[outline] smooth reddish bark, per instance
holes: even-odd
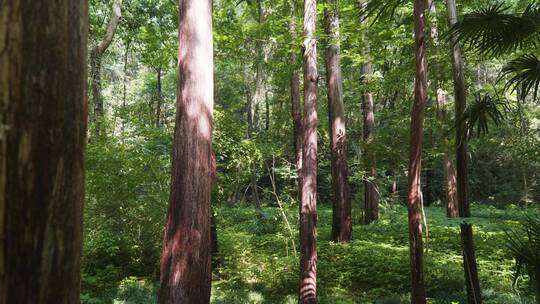
[[[211,286],[211,217],[210,210],[211,188],[213,176],[212,149],[213,81],[212,0],[181,0],[179,40],[180,40],[177,95],[176,122],[170,199],[161,262],[161,286],[159,294],[159,302],[168,304],[187,303],[209,303]]]
[[[423,267],[422,217],[420,184],[423,135],[423,128],[424,112],[427,96],[427,65],[425,41],[425,18],[424,14],[425,8],[425,0],[415,0],[414,5],[414,22],[416,61],[415,98],[412,109],[411,117],[410,144],[408,187],[408,217],[410,249],[411,287],[411,304],[425,304],[426,300]]]
[[[0,85],[0,303],[67,304],[80,303],[80,268],[82,240],[82,224],[84,193],[84,156],[86,137],[87,104],[86,93],[87,82],[86,65],[88,21],[88,2],[79,0],[31,1],[12,0],[0,2]]]
[[[332,240],[338,242],[350,242],[352,233],[351,206],[350,188],[348,177],[346,135],[341,68],[340,62],[339,19],[336,0],[329,0],[329,9],[325,9],[325,31],[328,37],[329,41],[326,51],[326,72],[330,135],[332,184],[333,194],[333,218],[331,236]]]
[[[300,264],[299,304],[316,303],[316,264],[317,260],[316,239],[316,228],[317,216],[316,211],[317,189],[317,89],[318,81],[315,31],[316,21],[316,0],[304,0],[304,103],[303,146],[302,188],[301,193],[300,216],[300,251],[301,255]]]

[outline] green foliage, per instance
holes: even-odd
[[[517,280],[522,274],[526,274],[529,276],[531,289],[535,290],[537,295],[540,295],[540,215],[534,216],[527,216],[523,222],[521,229],[507,232],[506,237],[506,245],[513,255],[516,261],[514,284]]]
[[[530,3],[522,14],[512,13],[508,12],[510,8],[506,3],[501,2],[495,4],[489,5],[471,13],[465,15],[463,18],[451,31],[459,33],[460,40],[472,47],[479,53],[486,56],[494,56],[511,52],[519,48],[523,48],[528,43],[532,43],[528,39],[530,38],[537,42],[540,36],[536,35],[540,29],[540,9],[534,4]]]

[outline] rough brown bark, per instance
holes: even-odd
[[[457,183],[457,192],[459,211],[460,217],[470,217],[470,208],[468,200],[467,143],[467,136],[466,136],[463,122],[456,125],[456,161]],[[451,55],[453,71],[455,107],[455,112],[456,122],[463,114],[466,107],[466,93],[463,62],[462,58],[460,45],[458,39],[457,33],[451,34],[451,44],[452,48]],[[457,22],[457,13],[455,0],[446,0],[449,27],[454,26]]]
[[[209,303],[211,284],[211,218],[210,209],[211,189],[213,176],[212,149],[213,81],[212,0],[181,0],[179,40],[179,56],[175,137],[170,198],[161,263],[159,302],[163,304],[190,303]]]
[[[101,42],[91,50],[90,55],[91,77],[92,97],[92,101],[94,108],[94,118],[95,122],[94,129],[95,134],[99,137],[103,135],[102,125],[102,121],[104,114],[104,106],[102,94],[101,79],[101,68],[103,55],[112,42],[115,33],[121,18],[122,0],[114,0],[113,3],[111,16],[104,36]]]
[[[378,193],[375,182],[376,176],[376,159],[373,147],[375,138],[375,129],[374,102],[373,95],[368,89],[363,93],[361,103],[362,111],[363,139],[365,146],[364,164],[367,171],[367,177],[364,181],[364,224],[370,224],[378,219]],[[361,69],[361,78],[364,86],[368,86],[369,78],[373,73],[373,67],[369,61],[362,64]],[[363,46],[363,55],[369,59],[369,45]],[[368,20],[366,16],[361,16],[361,22],[367,29],[368,25]],[[360,0],[360,6],[365,9],[368,1]]]
[[[331,237],[333,241],[340,242],[350,242],[352,233],[351,206],[350,189],[348,177],[347,158],[346,133],[341,70],[340,59],[339,24],[338,5],[336,0],[328,0],[328,4],[329,8],[325,9],[325,31],[328,37],[329,41],[326,51],[326,72],[330,134],[332,183],[333,195],[333,217]]]
[[[0,280],[0,304],[15,303],[78,303],[80,294],[80,261],[82,242],[82,215],[84,195],[84,154],[86,138],[87,101],[86,96],[86,61],[88,9],[87,1],[66,0],[46,1],[31,1],[14,0],[0,2]]]
[[[316,0],[304,0],[304,7],[304,110],[303,135],[303,161],[302,174],[303,172],[300,211],[300,251],[301,255],[300,264],[299,303],[303,304],[316,303],[316,264],[317,260],[316,239],[316,227],[317,217],[316,210],[317,188],[317,94],[318,78],[316,56],[316,41],[315,37],[316,17]]]
[[[422,152],[424,112],[427,96],[427,66],[425,40],[425,18],[424,14],[425,8],[425,0],[415,0],[414,5],[414,22],[416,61],[415,98],[412,109],[411,118],[409,166],[408,171],[408,215],[410,250],[411,286],[411,304],[426,304],[423,268],[422,214],[421,209],[420,177],[421,175],[421,160]]]
[[[439,132],[441,135],[442,158],[447,202],[447,216],[453,218],[458,216],[458,208],[456,182],[456,176],[454,164],[450,157],[451,156],[449,141],[448,137],[444,128],[447,124],[447,113],[445,108],[447,101],[446,92],[442,89],[443,83],[440,76],[442,72],[442,70],[438,62],[434,65],[438,71],[435,75],[434,79],[437,107],[437,117],[443,127]],[[431,36],[435,49],[440,48],[437,19],[436,16],[437,12],[435,0],[429,0],[428,4],[430,12],[431,30]]]
[[[464,268],[465,276],[467,284],[467,295],[468,303],[473,304],[480,304],[482,303],[480,286],[479,281],[474,248],[472,225],[467,223],[460,224],[461,232],[461,238],[463,246]]]
[[[301,183],[302,153],[302,123],[300,87],[300,79],[297,66],[298,62],[297,54],[299,50],[296,47],[297,30],[296,15],[296,9],[295,0],[291,2],[291,20],[289,25],[289,29],[293,43],[290,60],[291,68],[290,82],[291,94],[291,113],[293,121],[293,136],[295,152],[295,160],[298,177],[298,193],[300,198],[301,189],[302,181]]]

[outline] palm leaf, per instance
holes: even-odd
[[[540,218],[538,217],[527,216],[521,229],[514,231],[506,232],[506,247],[510,250],[516,261],[516,265],[514,275],[514,285],[520,275],[521,276],[524,272],[529,275],[531,282],[534,281],[539,280],[538,274],[540,269]]]
[[[459,125],[463,124],[466,127],[464,131],[468,137],[472,137],[475,133],[478,136],[486,135],[489,131],[489,124],[490,122],[496,125],[501,124],[505,118],[505,115],[509,108],[506,100],[486,94],[477,93],[475,97],[475,101],[466,108],[462,116],[458,118],[452,129]]]
[[[512,60],[505,65],[502,70],[502,76],[510,76],[510,79],[506,83],[505,89],[512,89],[512,91],[518,90],[518,96],[522,101],[532,91],[534,100],[536,100],[540,83],[540,61],[534,54],[526,54]]]
[[[530,4],[522,14],[509,12],[509,7],[501,3],[487,6],[465,15],[461,21],[460,21],[450,29],[450,33],[457,33],[460,41],[467,45],[481,55],[490,56],[496,56],[501,54],[510,52],[522,47],[528,43],[531,37],[537,35],[533,39],[533,43],[537,42],[540,29],[540,7]]]
[[[376,22],[380,19],[392,18],[395,14],[397,8],[405,4],[411,0],[365,0],[367,1],[361,4],[360,13],[363,19],[369,18],[372,24]]]

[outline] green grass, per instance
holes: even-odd
[[[336,244],[329,241],[331,217],[331,209],[324,207],[318,209],[318,303],[409,303],[409,261],[407,219],[407,210],[401,206],[382,210],[379,222],[367,226],[358,224],[360,211],[355,211],[354,222],[353,242],[349,244]],[[219,248],[219,267],[215,268],[213,276],[212,303],[296,303],[298,259],[293,250],[290,235],[283,224],[278,208],[264,208],[268,218],[259,221],[253,208],[217,208],[217,217]],[[524,212],[516,209],[501,210],[493,208],[474,206],[472,219],[481,284],[485,303],[532,303],[532,298],[527,296],[523,287],[517,293],[512,287],[512,277],[513,261],[504,244],[504,230],[517,227]],[[425,272],[427,291],[430,303],[465,303],[464,281],[459,231],[459,220],[447,220],[444,208],[431,207],[426,210],[429,232],[429,237],[425,259]],[[133,278],[124,281],[116,294],[114,303],[152,303],[155,299],[155,287]],[[289,219],[294,225],[294,242],[298,239],[296,225],[298,218],[296,210],[289,210]]]

